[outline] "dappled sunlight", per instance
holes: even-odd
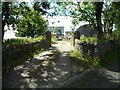
[[[69,56],[69,53],[71,52],[66,51],[62,52],[61,58],[62,57]]]
[[[31,88],[37,88],[38,84],[36,83],[37,79],[33,78],[29,79],[27,78],[24,80],[28,83],[28,87]]]
[[[58,79],[59,78],[53,77],[52,80],[57,81]]]
[[[56,76],[56,74],[51,72],[51,74],[48,70],[48,69],[50,65],[50,63],[54,65],[54,66],[57,64],[50,59],[54,59],[54,57],[53,56],[56,51],[57,50],[52,50],[52,49],[51,47],[50,51],[43,52],[42,54],[38,55],[32,59],[27,60],[23,65],[16,66],[14,69],[14,72],[21,78],[20,80],[18,79],[21,84],[19,87],[22,88],[26,88],[26,87],[30,88],[45,87],[49,87],[53,85],[49,84],[51,85],[47,85],[47,81],[48,83],[51,80],[56,81],[59,79]],[[9,84],[15,87],[18,85],[14,84],[15,83],[13,80],[13,83]],[[26,86],[25,84],[26,82]]]
[[[25,70],[24,72],[23,70],[23,74],[22,72],[21,75],[23,77],[29,77],[29,72]]]
[[[62,66],[65,66],[67,64],[65,63],[61,63]]]
[[[57,64],[54,62],[52,62],[52,65],[55,66]]]
[[[60,69],[54,68],[55,71],[60,71]]]
[[[108,76],[108,78],[110,81],[111,83],[111,81],[117,84],[118,83],[120,83],[120,76],[119,78],[120,74],[119,72],[116,72],[105,69],[104,70],[104,74]]]
[[[71,61],[71,57],[69,56],[71,48],[70,50],[66,50],[60,49],[63,51],[59,51],[60,47],[59,46],[59,50],[58,47],[54,46],[54,47],[49,48],[49,50],[40,54],[37,55],[32,59],[27,60],[23,65],[20,65],[14,68],[14,71],[23,79],[19,81],[19,83],[23,83],[18,87],[23,88],[27,88],[25,87],[32,88],[48,88],[56,86],[61,83],[68,79],[75,74],[76,74],[78,68],[73,66],[76,65]],[[22,84],[26,83],[26,85],[25,86]],[[63,43],[61,47],[64,46]],[[67,45],[67,43],[65,47],[69,46]],[[55,54],[56,56],[56,57],[54,56]]]
[[[42,75],[41,73],[41,77],[47,77],[48,76],[48,72],[46,71],[44,71]]]
[[[42,62],[42,66],[46,67],[44,66],[49,66],[49,62],[51,61],[44,61]]]
[[[68,74],[68,71],[64,71],[60,73],[60,74],[64,76],[66,74]]]
[[[55,76],[56,76],[54,72],[49,72],[49,75],[54,77]]]
[[[75,48],[71,45],[71,43],[63,41],[58,41],[58,44],[52,45],[55,47],[61,52],[63,53],[64,52],[69,52]]]
[[[24,66],[25,65],[21,65],[16,67],[15,66],[14,70],[18,70],[23,68]]]

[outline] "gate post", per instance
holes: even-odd
[[[51,46],[51,39],[52,35],[50,31],[46,31],[45,35],[45,39],[49,41],[49,46]]]
[[[73,46],[75,46],[75,39],[80,39],[80,32],[79,31],[75,31],[74,34],[73,42]]]

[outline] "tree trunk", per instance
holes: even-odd
[[[95,2],[96,8],[96,15],[97,25],[98,37],[100,38],[101,37],[103,33],[102,28],[101,16],[102,10],[103,2]]]
[[[3,43],[4,35],[4,28],[5,24],[6,23],[2,22],[2,41]]]
[[[3,2],[2,7],[2,41],[3,43],[4,35],[4,27],[6,23],[7,25],[7,21],[9,17],[9,9],[10,11],[9,6],[10,2]],[[4,16],[4,21],[3,19]]]

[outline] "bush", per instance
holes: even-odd
[[[82,35],[80,38],[80,42],[83,42],[94,43],[96,44],[98,41],[99,40],[95,37],[87,37]]]

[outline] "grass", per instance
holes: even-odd
[[[8,39],[4,40],[2,45],[5,46],[19,44],[30,43],[39,41],[43,39],[43,36],[38,36],[40,37],[32,38],[20,38]]]
[[[51,43],[53,44],[57,44],[57,41],[56,36],[52,36],[51,42],[52,41]]]
[[[82,63],[82,64],[84,68],[89,68],[87,67],[92,68],[100,68],[100,62],[99,64],[100,60],[96,57],[93,58],[88,55],[85,56],[87,57],[83,57],[81,53],[75,50],[73,51],[71,51],[70,56],[75,58],[75,61],[76,59],[78,63]]]
[[[102,37],[101,40],[97,39],[97,37],[89,37],[81,36],[80,38],[80,42],[83,42],[94,43],[95,45],[102,42],[110,41],[111,40],[116,41],[117,44],[116,45],[111,52],[107,52],[104,56],[106,56],[102,59],[104,60],[100,60],[100,58],[96,57],[90,57],[89,53],[84,57],[83,58],[82,53],[79,52],[74,50],[74,51],[71,52],[71,57],[74,57],[78,62],[79,63],[84,62],[87,66],[95,68],[98,68],[112,65],[117,62],[120,58],[120,37],[119,39],[120,33],[118,34],[119,33],[114,34],[114,33],[111,35],[107,35]]]
[[[102,60],[97,57],[93,57],[93,58],[89,56],[89,52],[86,56],[83,57],[82,55],[83,54],[77,51],[75,51],[75,50],[70,53],[71,57],[72,57],[76,58],[74,59],[77,60],[78,63],[85,63],[83,65],[87,66],[88,67],[96,68],[100,68],[113,65],[113,64],[117,62],[120,57],[120,41],[118,41],[117,44],[111,52],[107,52],[105,55],[104,59]]]

